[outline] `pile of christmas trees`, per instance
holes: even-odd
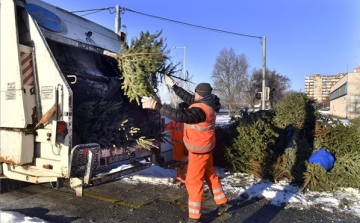
[[[320,115],[315,111],[314,102],[303,93],[294,93],[275,107],[274,111],[246,114],[236,120],[237,126],[231,129],[237,133],[229,133],[217,127],[217,131],[222,133],[222,138],[217,138],[217,150],[224,152],[226,164],[228,163],[233,171],[249,173],[260,178],[272,179],[275,183],[280,180],[287,179],[300,184],[305,188],[312,190],[335,190],[341,187],[351,187],[360,188],[360,120],[353,120],[350,125],[345,125],[338,121],[330,119],[326,121],[319,121]],[[335,159],[333,167],[327,170],[320,164],[308,160],[320,149],[328,151]],[[221,141],[231,141],[232,145],[227,145]]]

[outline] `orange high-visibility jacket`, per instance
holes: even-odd
[[[185,123],[184,126],[184,138],[183,138],[185,145],[189,152],[196,153],[206,153],[212,151],[215,146],[215,130],[216,112],[210,107],[202,103],[195,103],[189,106],[189,110],[193,107],[199,107],[205,112],[206,116],[206,120],[203,122],[195,124],[189,124]]]
[[[171,121],[166,125],[166,129],[170,131],[171,131],[171,135],[172,143],[175,144],[184,144],[183,139],[183,123],[175,121]]]

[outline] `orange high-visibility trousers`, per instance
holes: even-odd
[[[185,161],[186,159],[185,151],[186,149],[184,145],[185,144],[173,143],[173,159],[177,161]]]
[[[188,203],[189,217],[195,219],[200,219],[201,215],[202,202],[203,194],[203,183],[204,179],[208,185],[210,190],[214,196],[214,200],[217,205],[223,204],[227,202],[227,199],[223,190],[219,179],[213,167],[213,161],[212,152],[204,154],[196,154],[189,152],[188,170],[185,183],[188,194]]]
[[[186,157],[185,152],[186,149],[184,145],[185,144],[173,143],[173,159],[177,161],[186,161]],[[187,169],[187,165],[184,165],[183,168],[179,169],[176,169],[176,179],[184,183],[185,183]]]
[[[173,147],[173,159],[176,161],[185,161],[186,157],[185,152],[187,151],[184,144],[183,139],[183,123],[175,121],[170,121],[166,126],[166,130],[171,131],[171,136]],[[176,169],[176,179],[184,183],[185,181],[187,168],[184,165],[182,169]]]

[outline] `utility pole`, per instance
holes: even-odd
[[[116,9],[115,24],[115,32],[116,34],[120,34],[119,31],[120,31],[121,23],[120,10],[120,6],[118,5],[116,5],[115,9]]]
[[[266,37],[262,37],[263,52],[262,65],[262,92],[261,97],[262,105],[261,109],[264,110],[265,110],[265,106],[266,88],[266,81],[265,83],[266,75]]]

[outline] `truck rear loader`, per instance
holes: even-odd
[[[69,179],[71,186],[80,197],[85,186],[97,185],[117,178],[127,174],[147,168],[152,165],[154,153],[160,143],[155,140],[152,148],[145,148],[136,143],[136,138],[131,139],[133,132],[123,134],[119,131],[121,128],[129,130],[128,124],[133,123],[132,129],[150,126],[153,132],[161,132],[160,115],[151,110],[144,110],[134,101],[130,102],[121,89],[121,73],[112,55],[121,54],[121,44],[125,42],[124,34],[118,30],[113,31],[79,16],[39,0],[0,0],[1,28],[0,97],[0,177],[37,184],[49,182],[56,188],[61,187],[64,179]],[[113,167],[129,163],[130,168],[114,171]],[[122,120],[122,125],[108,130],[115,121]],[[114,112],[109,116],[109,108],[113,108]],[[117,138],[111,140],[115,131]],[[104,135],[107,130],[109,134]]]

